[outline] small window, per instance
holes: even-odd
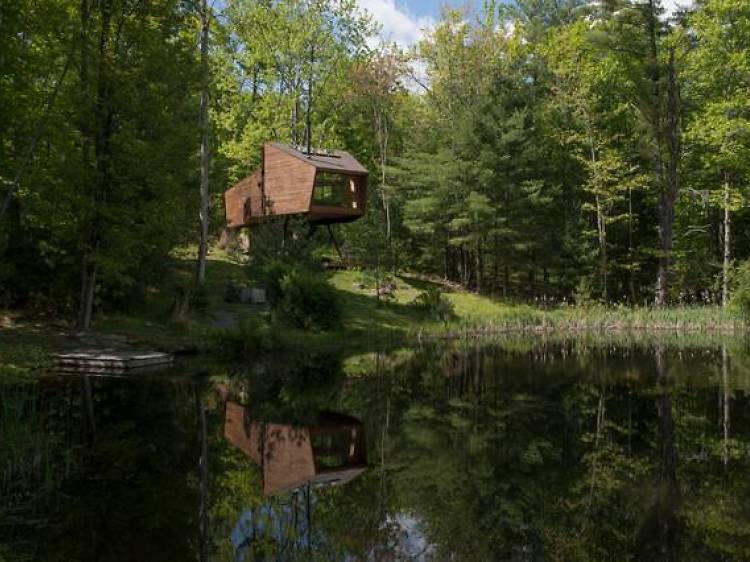
[[[351,448],[351,444],[349,441],[349,437],[345,431],[330,432],[320,433],[313,436],[312,443],[315,464],[318,470],[340,468],[348,465],[348,461],[347,453]]]
[[[313,205],[354,209],[358,209],[357,194],[357,178],[345,175],[322,172],[317,172],[313,196]]]

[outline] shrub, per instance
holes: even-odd
[[[750,319],[750,261],[746,261],[738,267],[734,275],[733,284],[734,286],[730,303],[733,308],[747,318]]]
[[[274,307],[278,306],[283,299],[282,279],[293,271],[293,267],[286,263],[280,260],[270,260],[263,266],[261,274],[262,278],[262,282],[266,289],[267,298],[269,303]]]
[[[446,323],[455,316],[455,312],[453,303],[446,299],[440,290],[437,286],[430,286],[416,297],[415,302],[416,306],[433,319]]]
[[[191,308],[200,313],[205,313],[209,305],[209,294],[205,284],[201,285],[197,285],[192,292],[190,302]]]
[[[282,277],[279,284],[282,297],[275,307],[276,313],[282,315],[284,319],[299,327],[306,328],[316,328],[327,330],[339,325],[341,317],[341,308],[336,291],[323,276],[306,270],[294,269]]]
[[[204,335],[211,343],[212,350],[228,357],[245,357],[252,353],[265,352],[277,348],[279,344],[276,336],[269,326],[261,321],[250,319],[243,319],[235,327],[228,329],[211,329]]]
[[[590,278],[583,276],[579,281],[574,291],[573,300],[577,307],[585,308],[596,304],[596,299],[595,301],[593,284]]]

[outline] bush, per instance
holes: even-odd
[[[252,353],[265,352],[277,348],[279,344],[276,336],[269,326],[261,321],[252,319],[243,319],[238,325],[230,329],[211,329],[204,335],[211,343],[211,349],[228,357],[245,357]]]
[[[745,317],[750,319],[750,261],[746,261],[739,266],[734,274],[733,285],[734,285],[730,303],[732,308],[740,313]]]
[[[280,305],[283,299],[282,281],[284,277],[293,272],[294,268],[290,265],[280,260],[271,260],[264,265],[262,269],[262,282],[266,289],[267,298],[272,307],[276,307]]]
[[[455,316],[455,312],[453,303],[446,299],[440,290],[437,286],[430,286],[425,291],[418,295],[415,301],[416,306],[433,319],[446,323]]]
[[[205,284],[201,285],[197,285],[192,292],[190,302],[191,308],[200,313],[204,313],[207,311],[209,304],[209,294]]]
[[[341,316],[341,308],[336,291],[322,275],[305,270],[295,269],[283,276],[279,284],[282,296],[275,306],[276,313],[300,328],[317,328],[325,330],[332,329],[340,324]]]

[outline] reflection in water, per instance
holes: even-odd
[[[328,412],[320,412],[318,424],[313,427],[307,427],[265,422],[251,419],[248,409],[232,401],[226,401],[224,436],[262,468],[263,492],[267,495],[296,490],[307,485],[315,486],[345,484],[360,475],[366,468],[364,444],[364,428],[360,421],[350,416]]]
[[[228,399],[225,406],[224,437],[261,468],[263,494],[267,496],[285,494],[281,501],[268,502],[255,509],[244,509],[230,535],[238,560],[243,560],[244,550],[254,546],[256,542],[270,540],[280,546],[278,552],[308,549],[326,540],[323,536],[314,537],[313,510],[316,501],[315,490],[321,487],[346,484],[362,474],[366,468],[364,425],[354,417],[334,412],[319,412],[316,426],[305,426],[268,422],[252,419],[249,409]]]
[[[18,561],[295,560],[467,560],[750,560],[750,357],[744,344],[730,341],[714,347],[614,346],[505,341],[424,347],[358,356],[346,366],[357,374],[342,384],[341,362],[305,358],[274,367],[258,366],[257,380],[248,374],[220,377],[233,396],[253,396],[249,406],[217,398],[211,379],[148,377],[114,379],[67,377],[0,384],[0,560]]]

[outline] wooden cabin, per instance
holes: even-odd
[[[364,215],[368,172],[350,153],[336,150],[314,151],[309,153],[284,144],[273,142],[263,145],[261,167],[229,189],[224,193],[227,225],[230,229],[252,225],[274,216],[306,216],[311,224],[327,224],[353,221]]]
[[[250,418],[247,408],[227,400],[224,431],[225,438],[261,467],[263,479],[263,494],[268,495],[295,490],[305,485],[339,485],[350,481],[360,475],[366,468],[364,428],[360,421],[350,416],[328,412],[319,414],[318,424],[314,427],[296,426],[274,423],[264,423]]]

